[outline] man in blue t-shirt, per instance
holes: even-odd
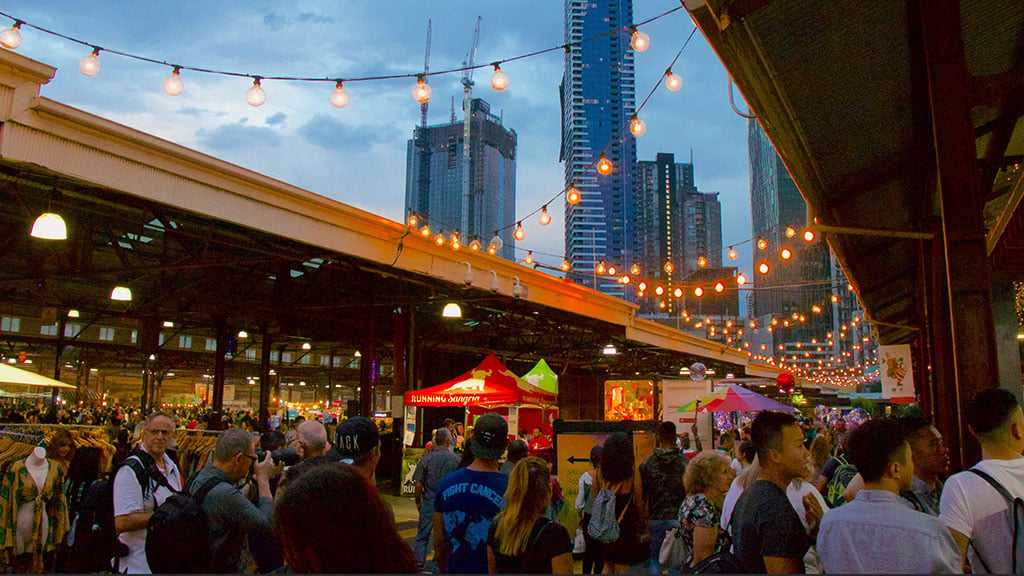
[[[487,546],[488,530],[493,519],[504,506],[504,496],[509,478],[499,472],[499,461],[507,446],[508,425],[504,418],[495,413],[488,413],[478,418],[469,444],[475,459],[470,466],[456,470],[446,475],[437,486],[433,518],[433,539],[437,565],[441,573],[488,573]]]

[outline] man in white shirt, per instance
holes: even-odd
[[[144,422],[141,447],[133,451],[125,465],[118,470],[114,482],[113,496],[115,529],[120,539],[129,549],[129,557],[120,559],[120,569],[124,572],[146,574],[151,572],[145,556],[146,528],[155,508],[173,493],[163,482],[158,482],[152,474],[161,474],[170,487],[178,491],[182,490],[183,480],[176,466],[166,454],[166,449],[173,436],[175,427],[174,420],[163,412],[154,412]]]
[[[946,482],[940,501],[940,519],[950,530],[963,556],[969,560],[974,573],[1003,573],[1020,572],[1024,558],[1017,543],[1016,560],[1017,567],[1014,571],[1015,548],[1012,511],[1008,500],[984,478],[968,470],[951,476]],[[1024,413],[1014,396],[1007,390],[991,388],[978,393],[965,407],[964,416],[971,432],[981,444],[983,458],[974,468],[988,475],[1014,497],[1024,497]]]

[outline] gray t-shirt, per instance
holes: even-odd
[[[223,480],[208,493],[202,505],[207,517],[210,529],[211,553],[219,571],[223,573],[239,573],[241,552],[246,535],[252,532],[269,536],[272,532],[271,522],[274,500],[268,497],[259,498],[258,505],[253,505],[230,481],[225,473],[210,463],[197,476],[188,489],[194,495],[211,477]]]
[[[454,454],[449,446],[439,446],[423,457],[415,469],[413,477],[414,482],[421,483],[424,487],[423,501],[433,502],[437,485],[445,475],[458,468],[460,457]]]

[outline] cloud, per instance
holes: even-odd
[[[279,31],[290,23],[289,19],[285,16],[274,13],[270,13],[264,16],[263,23],[269,27],[272,31]]]
[[[307,24],[331,24],[335,22],[333,18],[325,15],[312,12],[304,12],[299,14],[294,20],[287,16],[274,13],[269,13],[264,16],[263,23],[274,31],[279,31],[284,28],[290,26],[296,21]]]
[[[278,112],[269,117],[265,119],[265,124],[269,126],[274,126],[284,124],[288,116],[283,112]]]
[[[377,127],[352,127],[323,114],[317,114],[297,130],[298,135],[309,143],[328,150],[346,150],[350,151],[366,149],[375,144],[392,142],[401,136],[401,132],[393,126]]]
[[[211,117],[219,117],[228,115],[227,112],[191,107],[185,107],[178,110],[178,113],[181,114],[198,118]]]
[[[281,143],[281,135],[273,129],[246,125],[247,118],[242,118],[237,123],[224,124],[210,130],[200,129],[196,132],[196,138],[205,147],[215,150],[230,150],[250,147],[265,146],[275,147]]]
[[[333,18],[324,15],[310,12],[299,13],[297,20],[304,23],[323,24],[327,24],[336,22]]]

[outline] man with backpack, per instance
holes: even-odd
[[[122,572],[147,574],[151,572],[145,554],[148,522],[154,510],[176,491],[181,491],[184,482],[176,466],[166,453],[167,448],[175,430],[174,419],[162,412],[154,412],[144,422],[141,447],[133,450],[125,462],[116,473],[113,486],[113,500],[114,528],[120,540],[128,549],[128,557],[120,558],[118,567]]]
[[[844,439],[838,455],[828,461],[822,470],[823,484],[817,487],[831,509],[838,508],[847,502],[843,495],[858,473],[856,466],[852,462],[849,455],[848,442],[849,434]]]
[[[240,561],[242,548],[247,534],[253,532],[270,535],[273,503],[270,487],[270,478],[275,467],[269,452],[258,462],[253,439],[250,434],[238,428],[231,428],[222,433],[216,443],[211,457],[212,461],[189,483],[188,493],[194,496],[204,512],[209,531],[209,557],[212,563],[208,572],[217,573],[237,573],[241,571]],[[258,488],[258,504],[254,505],[235,485],[247,477],[251,469]],[[195,534],[181,534],[182,539],[192,538]]]
[[[990,388],[978,393],[965,407],[964,416],[971,433],[981,444],[982,460],[973,467],[947,478],[940,500],[940,520],[950,529],[963,557],[968,558],[974,573],[1021,573],[1024,568],[1024,536],[1019,533],[1024,526],[1024,413],[1014,396],[1004,389]]]

